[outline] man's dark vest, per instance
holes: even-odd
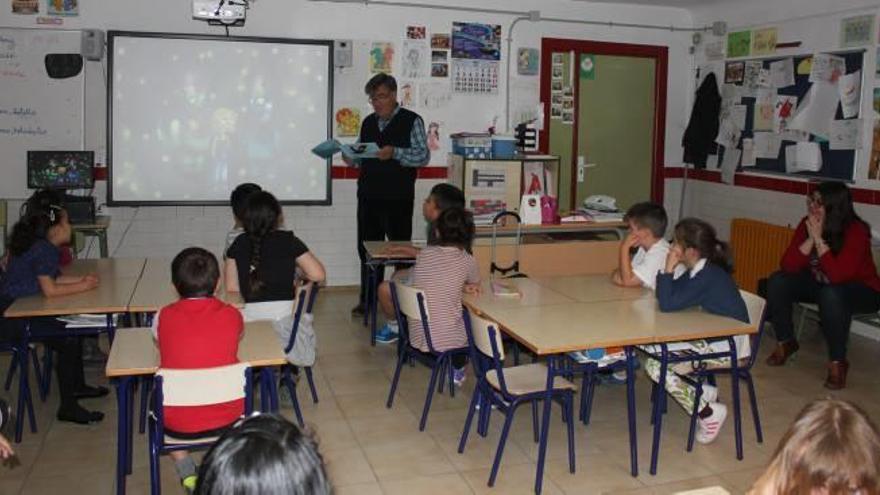
[[[360,175],[358,181],[358,197],[365,199],[381,199],[410,200],[414,198],[414,188],[417,172],[416,168],[403,166],[395,159],[381,161],[377,159],[362,159],[360,166]],[[397,112],[381,133],[378,124],[378,117],[374,113],[365,118],[361,127],[359,142],[364,143],[374,142],[381,148],[387,145],[408,149],[411,145],[411,134],[414,123],[419,117],[416,113],[400,107]]]

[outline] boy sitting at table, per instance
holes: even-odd
[[[180,300],[162,308],[153,320],[154,336],[158,342],[161,368],[178,369],[196,369],[217,367],[237,363],[238,346],[243,333],[244,324],[241,314],[236,308],[213,297],[220,280],[219,264],[213,254],[202,248],[193,247],[182,250],[171,262],[172,282],[180,296]],[[219,435],[234,424],[244,412],[243,399],[224,403],[204,406],[164,407],[165,434],[183,439],[194,439]],[[185,489],[191,492],[195,489],[197,468],[187,451],[172,451],[171,455],[177,472]]]
[[[624,219],[628,226],[629,234],[619,245],[619,266],[612,271],[611,277],[613,284],[624,287],[654,289],[657,275],[664,269],[670,247],[670,243],[663,237],[667,228],[668,220],[667,214],[663,206],[652,202],[640,202],[627,209]],[[572,353],[572,357],[579,362],[594,360],[599,361],[600,369],[616,362],[624,359],[623,348],[596,349],[584,352]],[[610,382],[625,383],[625,371],[619,371],[607,378]]]
[[[426,238],[429,245],[434,238],[434,223],[443,211],[454,207],[464,209],[465,205],[464,193],[454,185],[446,183],[439,183],[433,187],[423,203],[422,210],[427,225]],[[380,284],[377,294],[380,308],[387,319],[386,324],[377,332],[376,341],[380,343],[392,343],[398,339],[398,328],[397,323],[394,319],[394,312],[389,282],[385,281]],[[399,255],[415,259],[421,249],[412,245],[391,245],[384,250],[386,254]],[[401,269],[394,272],[393,279],[407,285],[410,278],[411,269]]]

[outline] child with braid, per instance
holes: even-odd
[[[227,291],[241,293],[246,304],[243,313],[245,321],[264,320],[279,320],[292,313],[297,271],[306,281],[321,282],[326,278],[324,268],[320,261],[311,253],[306,245],[289,230],[279,230],[283,221],[281,206],[275,197],[267,191],[259,191],[248,196],[242,219],[245,234],[239,235],[228,249],[225,270]]]

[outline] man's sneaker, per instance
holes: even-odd
[[[465,368],[463,367],[461,368],[454,368],[453,373],[453,379],[455,386],[461,387],[464,382],[466,378]]]
[[[698,418],[698,430],[696,433],[696,441],[702,444],[708,444],[714,441],[717,437],[727,417],[727,407],[723,404],[715,402],[709,405],[712,411],[711,415],[705,418]]]
[[[376,336],[376,342],[378,343],[387,344],[392,343],[397,341],[399,337],[398,332],[394,331],[387,322],[382,328],[377,331]]]
[[[365,312],[365,307],[363,303],[360,303],[352,309],[351,312],[352,317],[357,318],[361,318],[364,316]]]

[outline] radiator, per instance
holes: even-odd
[[[731,221],[731,236],[730,243],[733,255],[734,267],[733,276],[739,288],[753,293],[757,291],[758,281],[779,269],[781,258],[793,235],[794,230],[790,228],[766,223],[750,219],[736,218]]]

